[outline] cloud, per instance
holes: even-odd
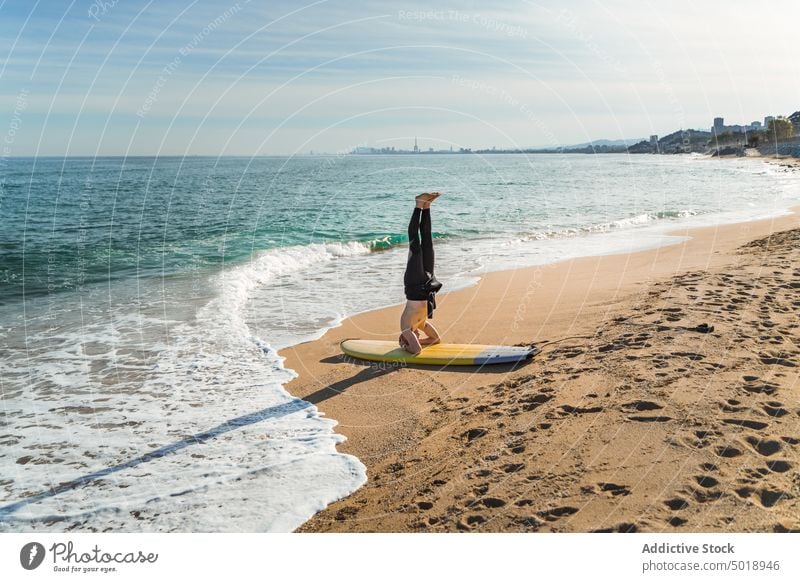
[[[680,0],[670,3],[601,1],[468,3],[374,2],[358,7],[344,1],[236,3],[185,0],[177,3],[119,2],[93,20],[77,2],[66,15],[61,4],[38,4],[29,20],[30,8],[0,6],[0,36],[10,48],[3,72],[0,105],[6,110],[22,87],[30,91],[30,105],[16,151],[29,153],[41,139],[51,154],[98,146],[100,153],[122,153],[134,142],[137,153],[148,154],[145,135],[155,150],[163,140],[174,152],[213,153],[233,134],[238,154],[249,149],[279,153],[313,140],[316,149],[331,149],[369,140],[394,139],[400,128],[428,133],[434,139],[456,138],[474,148],[498,139],[525,144],[542,143],[546,132],[566,142],[666,133],[680,127],[707,127],[715,114],[744,123],[767,114],[794,112],[800,99],[800,72],[791,45],[794,32],[793,5],[785,1],[771,2],[769,10],[750,2],[703,3]],[[454,77],[484,84],[482,90],[453,83]],[[264,133],[277,136],[262,147]],[[194,138],[187,127],[202,128]]]

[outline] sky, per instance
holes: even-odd
[[[717,115],[730,124],[743,124],[772,115],[788,115],[800,108],[800,63],[793,46],[799,9],[794,0],[620,1],[581,0],[554,2],[407,2],[319,0],[313,2],[201,0],[138,1],[132,0],[0,1],[0,152],[3,156],[62,155],[288,155],[315,152],[346,152],[358,146],[410,148],[416,135],[422,149],[543,147],[607,139],[626,139],[662,135],[684,128],[708,128]]]

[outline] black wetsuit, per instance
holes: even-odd
[[[405,293],[407,300],[426,300],[428,305],[428,318],[432,318],[435,307],[435,294],[443,286],[434,276],[434,255],[429,207],[424,209],[418,208],[414,209],[408,228],[409,246],[408,261],[404,277]]]

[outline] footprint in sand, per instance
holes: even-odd
[[[467,530],[471,530],[487,522],[487,518],[481,515],[470,515],[461,519],[457,524],[457,529]]]
[[[527,529],[533,531],[538,531],[543,524],[544,523],[532,516],[525,516],[523,517],[518,517],[513,520],[517,524],[521,525]]]
[[[602,491],[608,493],[610,497],[623,496],[631,495],[631,491],[629,487],[625,485],[620,485],[612,483],[600,482],[598,485]]]
[[[630,402],[621,405],[621,408],[625,410],[644,411],[649,411],[663,409],[664,406],[655,402],[648,401],[642,400],[638,400]]]
[[[579,407],[568,405],[561,405],[562,412],[559,414],[566,415],[575,414],[579,414],[598,413],[603,411],[603,408],[598,406],[596,407]]]
[[[484,469],[479,469],[472,472],[467,475],[468,478],[480,478],[489,476],[493,472],[487,468],[482,468]]]
[[[768,469],[762,468],[752,469],[754,468],[744,468],[744,474],[750,479],[739,479],[740,482],[745,483],[753,483],[762,478],[769,473]]]
[[[715,371],[723,369],[725,369],[727,366],[723,364],[714,362],[705,362],[704,365],[705,369],[709,371]]]
[[[546,521],[553,522],[558,520],[566,516],[570,516],[578,512],[578,508],[567,506],[565,506],[545,511],[541,511],[536,514]]]
[[[670,418],[672,417],[664,416],[640,415],[636,416],[628,416],[627,419],[632,421],[641,422],[668,422],[674,419]]]
[[[739,404],[739,400],[731,399],[726,402],[718,402],[717,405],[723,412],[732,413],[738,413],[747,410],[747,406],[737,406],[736,404]],[[735,404],[730,404],[734,402]]]
[[[519,401],[522,405],[522,409],[525,411],[530,411],[553,399],[552,395],[543,393],[539,393],[534,395],[524,397],[519,399]]]
[[[734,490],[735,494],[742,499],[746,499],[750,497],[755,490],[751,487],[744,486],[746,487],[741,487]]]
[[[748,499],[765,508],[771,508],[782,501],[793,498],[788,493],[778,490],[762,489],[758,490],[748,487],[743,487],[735,490],[735,492],[741,499]]]
[[[489,483],[483,483],[473,488],[473,492],[476,496],[480,497],[486,495],[488,492],[490,486]]]
[[[678,352],[673,352],[670,354],[674,357],[683,357],[687,358],[692,361],[699,361],[705,359],[705,356],[701,354],[693,352],[688,352],[680,351]]]
[[[767,423],[758,421],[743,419],[725,418],[721,420],[727,424],[742,426],[748,428],[756,430],[761,430],[767,427],[769,425]]]
[[[769,469],[774,472],[779,473],[783,473],[788,471],[793,467],[789,462],[782,460],[776,460],[774,461],[768,461],[766,464]]]
[[[591,530],[591,533],[637,533],[640,529],[634,524],[626,523],[622,523],[615,526],[608,528],[603,528],[599,529]]]
[[[352,506],[346,506],[337,512],[334,517],[337,521],[343,521],[354,518],[357,514],[359,512],[359,508]]]
[[[654,356],[652,359],[652,364],[654,368],[661,369],[669,367],[668,361],[662,357],[658,356]]]
[[[794,361],[788,358],[786,352],[774,352],[762,355],[760,359],[763,364],[772,365],[779,365],[787,367],[796,367],[797,365]]]
[[[489,429],[484,427],[477,427],[468,430],[461,435],[469,444],[475,440],[484,436],[488,433]]]
[[[779,523],[773,526],[773,533],[800,533],[800,526],[787,526],[781,523]]]
[[[777,453],[783,448],[779,441],[768,439],[761,439],[751,436],[745,439],[747,443],[751,445],[752,448],[762,456],[770,456]]]
[[[677,511],[685,509],[689,506],[689,501],[682,498],[674,498],[664,502],[669,509],[673,511]]]
[[[721,436],[721,432],[710,430],[698,430],[694,431],[694,435],[701,440],[705,440],[711,438],[715,436]]]
[[[700,503],[705,503],[712,502],[718,500],[722,496],[722,492],[707,489],[703,490],[698,489],[689,487],[688,493],[693,496],[696,501]]]
[[[782,407],[782,403],[778,402],[767,402],[762,408],[767,415],[777,418],[782,417],[790,413],[786,409]]]
[[[764,394],[771,395],[776,392],[778,388],[778,384],[765,381],[759,381],[758,377],[750,375],[747,375],[742,377],[745,381],[744,390],[753,394]]]
[[[566,358],[574,358],[585,353],[584,350],[576,348],[565,348],[561,350],[560,349],[559,354],[564,356]]]
[[[700,475],[693,477],[699,486],[706,488],[711,488],[715,487],[719,485],[719,481],[713,477],[706,475]]]

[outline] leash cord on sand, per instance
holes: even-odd
[[[714,327],[704,323],[702,323],[695,327],[672,327],[659,324],[634,322],[627,320],[621,321],[613,321],[613,323],[645,327],[649,327],[656,325],[658,331],[671,331],[679,333],[691,332],[708,333],[714,331]],[[570,339],[596,339],[601,336],[605,326],[601,326],[594,335],[584,335],[568,336],[553,340],[548,340],[538,343],[523,344],[536,348],[541,352],[545,347],[549,347]]]
[[[599,336],[596,334],[591,336],[586,335],[584,336],[569,336],[554,340],[549,340],[542,342],[538,345],[540,349],[554,345],[570,339],[594,339]]]

